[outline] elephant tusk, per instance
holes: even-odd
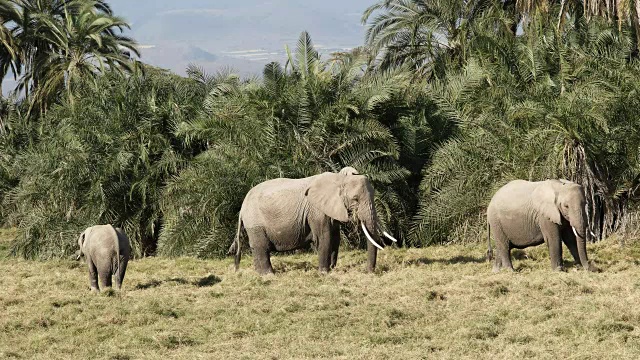
[[[589,230],[590,234],[594,237],[596,237],[596,233],[595,235],[591,230]]]
[[[375,242],[369,233],[364,224],[365,223],[361,223],[361,226],[365,235],[370,242],[376,247],[381,250],[383,250],[383,249],[380,245]]]
[[[572,226],[573,233],[574,233],[576,237],[580,237],[579,236],[575,228],[575,227]]]
[[[398,242],[395,238],[385,231],[383,231],[383,235],[385,236],[392,241],[397,243]]]

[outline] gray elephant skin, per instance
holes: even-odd
[[[79,250],[78,257],[84,256],[88,267],[91,291],[99,291],[98,284],[99,277],[101,289],[110,288],[112,285],[112,275],[115,275],[116,283],[116,289],[120,289],[124,278],[131,251],[130,242],[123,230],[119,228],[115,228],[111,225],[98,225],[87,228],[79,237],[78,240]]]
[[[326,172],[322,174],[300,179],[279,178],[266,181],[255,186],[247,193],[240,211],[236,236],[229,252],[235,252],[235,268],[239,268],[241,252],[240,239],[242,228],[245,229],[254,258],[254,267],[259,274],[272,274],[273,270],[270,260],[270,253],[286,251],[309,247],[311,242],[315,243],[318,253],[320,272],[327,272],[336,266],[340,241],[340,223],[348,222],[350,218],[358,223],[368,240],[368,271],[375,271],[377,252],[382,246],[381,235],[395,241],[392,236],[381,230],[374,204],[374,190],[368,178],[359,174],[353,167],[347,167],[336,173]]]
[[[496,192],[487,208],[489,259],[492,255],[491,244],[491,235],[493,234],[496,246],[496,253],[493,269],[494,273],[503,268],[513,271],[510,253],[511,248],[520,249],[547,243],[550,255],[552,269],[563,270],[562,253],[562,242],[566,245],[575,260],[575,264],[581,264],[584,269],[596,271],[589,263],[586,250],[586,222],[585,199],[582,186],[568,180],[550,180],[535,182],[514,179]]]

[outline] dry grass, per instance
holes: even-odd
[[[311,255],[280,256],[273,259],[278,275],[261,278],[254,273],[246,256],[239,273],[232,272],[232,259],[213,261],[150,258],[131,262],[122,293],[90,294],[85,266],[75,261],[31,262],[6,257],[6,240],[0,242],[0,358],[47,359],[79,358],[118,359],[297,359],[320,358],[357,359],[406,359],[429,358],[466,359],[493,358],[504,359],[523,358],[640,359],[640,245],[619,249],[618,242],[608,241],[588,248],[603,273],[588,273],[571,269],[567,273],[550,272],[547,252],[542,246],[519,253],[514,265],[520,272],[493,274],[483,258],[484,246],[458,246],[386,251],[379,257],[379,272],[374,275],[364,274],[365,252],[342,252],[337,270],[325,276],[316,272],[317,259]]]

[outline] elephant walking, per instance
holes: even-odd
[[[336,173],[329,172],[301,179],[280,178],[266,181],[255,186],[247,193],[240,211],[236,236],[230,251],[235,250],[235,266],[238,270],[241,255],[240,236],[244,226],[253,253],[255,270],[261,274],[273,273],[270,257],[271,252],[287,251],[307,247],[311,241],[317,245],[319,261],[319,270],[325,272],[336,266],[340,241],[340,224],[349,221],[350,213],[355,215],[368,241],[368,271],[374,271],[376,263],[377,249],[383,249],[380,236],[384,235],[395,241],[389,234],[380,230],[378,217],[374,205],[374,190],[369,180],[349,166]]]
[[[88,266],[90,283],[91,290],[98,291],[98,277],[100,280],[100,285],[103,289],[112,286],[112,275],[116,276],[116,289],[120,289],[124,278],[130,254],[130,244],[129,240],[122,229],[113,227],[112,225],[98,225],[87,228],[79,237],[78,244],[80,248],[78,252],[78,258],[84,255]]]
[[[562,242],[566,245],[577,263],[587,270],[594,271],[587,258],[586,245],[586,222],[585,199],[582,186],[568,180],[549,180],[537,182],[514,180],[499,189],[493,197],[487,210],[488,228],[488,253],[491,258],[491,232],[493,232],[497,252],[493,268],[494,273],[503,268],[513,271],[510,253],[511,248],[520,249],[547,243],[549,249],[552,268],[558,270],[563,269],[562,256]]]

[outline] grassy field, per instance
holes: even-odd
[[[458,246],[387,250],[379,255],[379,271],[374,275],[364,273],[365,252],[341,252],[338,268],[327,276],[316,272],[317,258],[312,255],[279,256],[272,259],[278,275],[263,278],[254,273],[245,255],[240,273],[233,272],[232,259],[217,261],[148,258],[131,262],[122,292],[90,293],[84,264],[70,260],[34,262],[6,257],[10,232],[0,230],[0,319],[0,359],[68,359],[297,359],[320,358],[353,359],[477,359],[492,358],[640,359],[640,246],[630,245],[623,249],[613,240],[589,247],[590,256],[603,271],[595,274],[572,270],[562,273],[549,271],[548,253],[543,246],[516,253],[516,273],[493,274],[483,258],[484,246]]]

